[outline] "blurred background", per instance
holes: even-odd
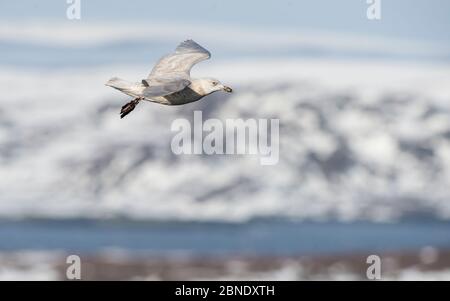
[[[366,257],[374,253],[382,259],[382,279],[409,280],[450,279],[450,29],[450,2],[443,0],[413,0],[381,1],[381,20],[368,20],[366,0],[270,1],[131,1],[81,0],[80,20],[68,20],[66,12],[70,5],[63,0],[0,2],[0,230],[0,280],[65,280],[67,254],[80,255],[82,263],[82,280],[181,280],[208,279],[253,280],[366,279]],[[216,93],[196,103],[174,108],[144,102],[127,119],[119,119],[120,107],[130,99],[103,84],[115,75],[135,82],[145,78],[158,58],[174,49],[178,43],[190,37],[213,53],[211,59],[194,67],[192,77],[212,76],[233,87],[234,94]],[[171,151],[171,123],[178,118],[192,119],[194,110],[202,110],[204,118],[276,118],[280,120],[280,161],[275,166],[261,166],[255,156],[175,156]]]

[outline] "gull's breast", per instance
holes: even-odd
[[[202,98],[205,95],[202,95],[193,90],[190,86],[188,86],[182,90],[165,96],[163,97],[172,105],[180,105],[192,102],[194,102]]]

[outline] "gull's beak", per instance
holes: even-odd
[[[230,87],[226,86],[223,86],[223,90],[226,92],[231,93],[233,91]]]

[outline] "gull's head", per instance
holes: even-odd
[[[219,80],[212,78],[203,78],[205,79],[200,79],[200,83],[201,87],[205,94],[209,94],[218,91],[224,91],[229,93],[233,92],[231,88],[222,84]]]

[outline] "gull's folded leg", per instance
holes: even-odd
[[[128,114],[135,109],[136,105],[138,104],[141,99],[142,98],[137,98],[122,106],[120,114],[121,114],[121,118],[123,118]]]

